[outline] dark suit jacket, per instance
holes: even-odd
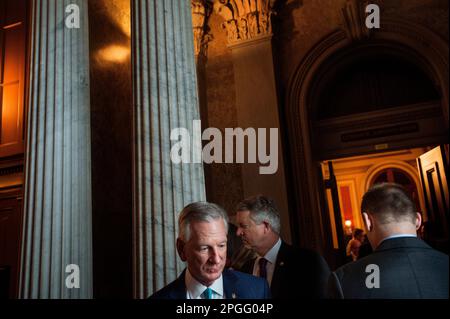
[[[222,274],[224,294],[227,299],[270,299],[270,291],[267,283],[265,280],[246,274],[236,271],[225,269]],[[186,299],[185,272],[185,271],[174,281],[167,286],[158,291],[151,296],[150,299]]]
[[[436,298],[448,298],[449,294],[449,261],[448,256],[433,249],[420,239],[411,237],[389,239],[383,241],[371,255],[341,267],[330,276],[330,297],[335,298],[389,299]],[[375,263],[379,268],[380,287],[370,289],[366,287],[366,278],[375,274],[372,269],[366,272],[366,266]]]
[[[313,251],[305,249],[297,249],[284,242],[282,242],[277,258],[271,285],[271,291],[273,299],[323,298],[327,297],[327,285],[330,272],[329,268],[323,257]],[[241,270],[248,273],[253,273],[253,269],[256,258],[246,263]]]

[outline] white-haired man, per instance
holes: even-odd
[[[226,212],[216,204],[204,202],[195,202],[185,207],[180,214],[178,222],[179,226],[179,236],[177,240],[177,250],[181,259],[187,263],[187,268],[177,279],[150,297],[154,299],[261,299],[270,298],[270,291],[266,281],[247,274],[225,269],[227,246],[228,218]]]

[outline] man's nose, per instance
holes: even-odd
[[[237,236],[242,236],[243,235],[243,231],[241,227],[238,227],[236,233]]]
[[[210,261],[216,264],[220,262],[222,257],[221,256],[219,251],[218,248],[214,248],[212,249],[211,250]]]

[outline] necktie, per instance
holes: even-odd
[[[204,297],[204,299],[212,299],[212,296],[213,292],[211,288],[207,288],[203,293]]]
[[[266,279],[267,277],[267,271],[266,267],[268,260],[264,258],[260,258],[259,261],[259,270],[260,274],[259,276]]]

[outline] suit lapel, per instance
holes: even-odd
[[[170,296],[171,299],[186,299],[187,291],[185,283],[185,276],[186,270],[184,270],[180,276],[177,279],[174,284],[174,289],[171,291]]]
[[[285,268],[287,252],[289,247],[282,241],[277,257],[273,275],[271,284],[271,288],[272,296],[279,296],[278,292],[282,289],[281,284],[283,281],[283,277],[286,273],[284,269]]]
[[[223,286],[224,290],[225,298],[230,299],[235,299],[239,298],[239,296],[236,289],[237,287],[236,283],[237,279],[237,277],[230,271],[226,269],[222,272],[223,278]]]

